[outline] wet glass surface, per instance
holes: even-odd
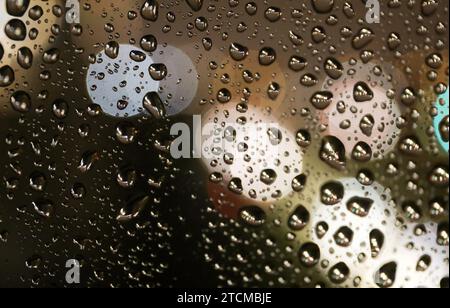
[[[0,287],[344,287],[448,287],[449,230],[448,217],[448,165],[449,117],[448,94],[448,0],[380,0],[379,16],[376,10],[377,1],[345,0],[246,0],[79,0],[0,0]],[[75,259],[81,266],[79,285],[68,283],[66,261]]]

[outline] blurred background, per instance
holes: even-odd
[[[79,23],[72,23],[65,0],[0,0],[0,287],[399,287],[448,287],[449,230],[448,221],[448,152],[449,130],[448,80],[448,0],[380,1],[380,23],[367,23],[366,1],[306,0],[175,0],[79,0]],[[233,142],[240,139],[237,153],[228,153],[204,140],[205,151],[213,152],[213,157],[174,159],[171,155],[171,126],[176,123],[187,123],[192,134],[199,131]],[[65,278],[69,258],[81,262],[81,284],[69,286]],[[260,124],[276,125],[260,137],[227,127],[232,124],[242,128]],[[199,127],[192,122],[197,114],[203,120]]]

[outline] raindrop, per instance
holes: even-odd
[[[20,17],[24,15],[29,6],[30,0],[6,0],[6,7],[8,14],[16,17]]]
[[[447,211],[448,211],[448,202],[447,202],[441,198],[438,197],[430,201],[429,205],[429,209],[430,215],[434,217],[438,217],[442,215]]]
[[[291,215],[289,218],[288,223],[289,228],[295,231],[299,231],[305,228],[309,222],[310,220],[310,214],[308,210],[303,206],[299,205]]]
[[[118,42],[114,41],[111,41],[106,45],[105,49],[105,53],[108,57],[112,59],[116,59],[117,58],[119,54],[120,46]]]
[[[158,93],[154,92],[149,92],[144,96],[143,101],[143,106],[147,112],[149,112],[154,118],[159,119],[165,117],[166,113],[164,105]]]
[[[13,69],[9,66],[7,65],[0,68],[0,87],[7,87],[14,83],[15,79],[15,75]]]
[[[228,187],[230,191],[236,194],[241,195],[243,192],[243,188],[241,179],[237,178],[233,178],[229,183]]]
[[[54,207],[53,203],[49,200],[45,199],[41,199],[32,203],[33,208],[37,214],[45,218],[50,218],[52,215],[54,211]]]
[[[376,258],[380,253],[382,248],[383,248],[385,238],[383,233],[379,230],[375,229],[371,231],[369,236],[371,251],[372,258]]]
[[[155,36],[149,34],[149,35],[144,36],[141,38],[140,45],[143,50],[149,52],[154,52],[157,48],[157,44],[158,46],[157,40]]]
[[[304,58],[297,56],[292,56],[289,61],[289,68],[294,71],[297,72],[301,71],[305,69],[307,65],[307,60]]]
[[[318,82],[318,81],[317,77],[311,74],[304,74],[301,78],[300,82],[303,86],[308,87],[310,87],[315,86]]]
[[[333,10],[334,4],[334,0],[312,0],[312,4],[315,11],[318,13],[324,14],[329,13]]]
[[[421,153],[422,149],[421,145],[418,140],[417,137],[413,136],[408,136],[410,137],[405,137],[399,144],[399,150],[405,154],[412,155],[417,155]]]
[[[423,255],[419,260],[416,266],[416,270],[419,272],[423,272],[427,271],[431,264],[432,260],[430,256],[428,255]]]
[[[60,53],[59,49],[55,48],[53,48],[51,49],[46,51],[43,55],[43,62],[47,64],[53,64],[59,61]]]
[[[276,100],[278,97],[281,91],[281,88],[279,84],[275,82],[272,82],[269,86],[267,92],[268,95],[271,100]]]
[[[374,181],[374,174],[369,170],[365,169],[358,171],[357,179],[360,184],[367,186],[372,185]]]
[[[344,187],[341,182],[332,181],[324,184],[321,188],[320,194],[321,198],[321,202],[326,205],[335,205],[341,202],[344,196]]]
[[[6,24],[5,29],[5,34],[12,40],[19,41],[23,41],[26,37],[27,30],[25,25],[21,20],[17,19],[12,19]]]
[[[219,91],[217,95],[217,100],[221,103],[228,103],[232,98],[231,92],[228,89],[224,88],[220,90]]]
[[[439,5],[437,0],[422,0],[422,2],[421,6],[423,15],[428,16],[429,16],[433,15],[438,8],[438,4]]]
[[[271,22],[275,22],[279,20],[281,18],[282,14],[281,9],[280,9],[277,7],[270,7],[265,11],[265,15],[266,19],[270,21]]]
[[[31,20],[36,21],[40,19],[43,15],[44,14],[43,10],[40,5],[35,5],[30,9],[28,14]]]
[[[347,203],[347,209],[352,213],[360,217],[366,217],[369,213],[370,210],[373,205],[374,201],[371,199],[360,197],[352,197]]]
[[[368,115],[363,116],[360,122],[360,124],[359,126],[363,134],[369,137],[372,136],[374,125],[375,127],[375,120],[372,115],[368,114]]]
[[[19,49],[17,53],[17,61],[20,66],[24,69],[28,69],[32,67],[33,61],[33,56],[32,52],[29,48],[25,47],[23,47]]]
[[[69,109],[69,107],[66,101],[62,99],[58,99],[54,101],[52,111],[53,109],[53,114],[59,119],[63,119],[67,117]]]
[[[117,175],[117,183],[122,187],[127,189],[131,188],[135,185],[137,178],[137,171],[131,168],[125,168],[121,170],[120,170]]]
[[[339,228],[337,232],[334,235],[334,239],[337,245],[343,247],[349,247],[351,244],[353,240],[354,233],[353,232],[349,227],[346,226],[342,226],[344,227]]]
[[[355,161],[362,162],[368,162],[371,160],[372,156],[372,150],[370,146],[366,143],[361,141],[356,144],[352,151],[352,157]]]
[[[309,132],[309,131],[301,129],[301,130],[298,131],[296,135],[296,141],[299,146],[304,147],[308,147],[311,143],[311,136]]]
[[[39,268],[42,262],[42,258],[41,257],[37,255],[33,255],[33,256],[26,260],[25,264],[28,268],[32,269],[36,269]]]
[[[237,43],[234,43],[230,45],[230,54],[232,58],[236,61],[241,61],[245,59],[247,57],[248,53],[248,48],[244,46]]]
[[[333,58],[328,58],[325,62],[324,67],[325,71],[329,77],[336,80],[340,78],[343,74],[343,71],[344,69],[341,63],[337,60]]]
[[[299,255],[300,261],[302,265],[308,268],[315,266],[320,260],[321,254],[320,249],[318,245],[314,243],[307,243],[302,245],[299,251]]]
[[[142,213],[149,202],[150,198],[151,197],[145,196],[141,197],[139,197],[127,203],[120,211],[116,219],[118,222],[125,223],[130,221],[138,217]]]
[[[366,28],[362,28],[355,36],[352,41],[352,44],[355,49],[361,49],[365,47],[371,43],[375,37],[374,33],[370,29]]]
[[[166,77],[168,73],[166,65],[161,63],[155,63],[150,65],[149,70],[150,75],[154,81],[160,81],[162,80]]]
[[[267,185],[271,185],[276,182],[277,177],[277,173],[272,169],[266,169],[261,172],[260,177],[261,182]]]
[[[303,191],[306,185],[307,180],[307,176],[303,174],[301,174],[297,176],[292,180],[291,188],[292,186],[293,191],[298,192],[299,192]]]
[[[315,230],[315,231],[319,239],[321,239],[325,236],[329,229],[329,227],[327,223],[325,222],[320,222],[316,225]]]
[[[409,106],[413,105],[416,101],[416,94],[413,88],[412,88],[409,87],[404,89],[401,95],[401,101],[404,105]]]
[[[206,18],[204,17],[198,17],[195,21],[195,25],[197,29],[197,30],[202,31],[206,31],[208,27],[208,22]]]
[[[116,126],[116,137],[119,142],[123,144],[130,144],[134,142],[138,132],[136,128],[129,122],[122,122]]]
[[[375,277],[375,283],[381,288],[389,288],[393,286],[395,282],[397,269],[397,263],[393,262],[391,262],[382,266],[376,274]]]
[[[449,184],[449,175],[448,168],[443,166],[438,166],[434,168],[429,176],[429,179],[430,183],[439,187],[447,187]]]
[[[78,170],[82,172],[83,173],[85,173],[91,170],[94,163],[100,159],[100,158],[97,152],[90,151],[86,151],[82,156],[82,157],[78,166]]]
[[[246,224],[250,226],[256,227],[264,225],[264,224],[266,220],[266,215],[264,211],[259,207],[255,206],[246,206],[240,210],[239,215],[240,219]]]
[[[192,10],[196,12],[200,11],[203,5],[203,1],[205,0],[186,0],[187,3]]]
[[[72,197],[75,199],[82,199],[84,196],[86,192],[86,189],[84,185],[80,183],[75,183],[72,187],[70,192],[71,192]]]
[[[27,93],[23,91],[17,91],[11,96],[10,101],[12,106],[14,110],[19,112],[24,113],[28,112],[31,108],[31,99],[28,93]]]
[[[149,21],[156,21],[158,18],[159,3],[155,0],[145,0],[145,1],[141,8],[141,14],[143,18]]]
[[[413,201],[405,201],[402,206],[403,212],[407,215],[408,219],[412,221],[416,221],[420,220],[422,216],[422,212],[419,206]]]
[[[346,165],[345,147],[341,141],[337,138],[333,136],[328,136],[323,138],[319,156],[320,156],[321,160],[328,164],[330,166],[336,169],[340,170],[345,169]]]
[[[329,270],[328,275],[330,281],[336,284],[341,284],[345,282],[347,280],[350,273],[350,269],[348,267],[345,263],[342,262],[335,265]]]
[[[46,184],[46,179],[44,175],[42,173],[38,172],[35,172],[30,176],[29,183],[30,186],[33,190],[41,192],[44,191]]]
[[[255,2],[251,2],[247,3],[245,7],[247,14],[248,14],[252,16],[256,14],[257,12],[257,6]]]
[[[211,182],[216,184],[221,182],[223,181],[223,177],[222,173],[218,172],[215,172],[210,175],[210,180]]]
[[[437,244],[441,246],[448,246],[449,244],[449,225],[448,221],[444,221],[446,222],[443,222],[438,225],[437,236]]]
[[[372,100],[374,96],[374,94],[368,85],[364,82],[358,82],[354,87],[353,95],[356,102],[364,102]]]
[[[274,146],[278,145],[282,142],[283,138],[282,132],[277,128],[273,127],[272,127],[267,130],[267,134],[269,138],[270,143]]]
[[[146,56],[144,52],[137,50],[132,50],[130,53],[130,59],[131,59],[136,62],[142,62],[146,60]]]
[[[321,92],[316,92],[311,98],[311,102],[313,106],[319,110],[323,110],[327,108],[332,102],[333,95],[331,92],[325,91],[319,91]]]
[[[269,47],[264,47],[266,48],[261,49],[259,55],[259,63],[264,66],[268,66],[274,63],[276,59],[276,54],[275,50]]]
[[[448,143],[449,141],[450,119],[448,115],[444,117],[439,124],[439,132],[441,137],[443,141]]]

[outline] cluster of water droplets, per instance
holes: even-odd
[[[400,287],[405,286],[448,287],[449,228],[448,223],[448,2],[433,0],[382,2],[382,24],[367,24],[365,1],[256,1],[150,0],[107,2],[102,0],[81,3],[80,24],[66,23],[64,1],[5,0],[0,12],[0,126],[1,130],[0,247],[7,253],[0,266],[12,268],[1,285],[64,285],[65,260],[81,260],[86,286],[195,286]],[[178,161],[170,156],[172,123],[188,123],[193,135],[210,123],[214,126],[204,146],[214,157]],[[258,138],[248,128],[267,124]],[[191,124],[193,114],[201,114],[202,125]],[[226,152],[222,142],[234,145],[235,152]],[[191,281],[197,274],[206,277],[204,281]]]

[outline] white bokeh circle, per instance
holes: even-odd
[[[320,247],[322,263],[325,259],[330,265],[325,269],[326,274],[333,265],[344,262],[350,270],[349,276],[341,286],[351,287],[357,279],[361,279],[360,286],[367,288],[377,287],[377,272],[385,265],[392,262],[396,264],[396,276],[391,287],[397,288],[438,287],[441,280],[448,275],[448,246],[439,246],[436,241],[437,235],[437,224],[431,222],[423,223],[427,233],[420,236],[414,234],[415,225],[410,223],[398,225],[397,214],[389,189],[376,182],[369,186],[362,187],[355,178],[343,178],[338,180],[345,188],[345,193],[341,202],[335,206],[325,206],[320,200],[320,194],[317,193],[310,226],[316,226],[322,222],[326,222],[329,227],[328,233],[320,239],[315,232],[311,232],[311,240]],[[373,204],[366,217],[361,217],[349,211],[346,205],[354,197],[370,198]],[[353,232],[353,238],[351,243],[347,248],[336,245],[334,237],[336,232],[344,226],[350,228]],[[376,257],[371,256],[370,235],[372,230],[379,230],[384,236],[384,242],[379,253]],[[420,258],[425,255],[431,256],[432,263],[426,271],[417,271],[416,268]]]
[[[249,111],[244,115],[232,110],[232,102],[214,108],[204,115],[202,119],[202,129],[203,139],[202,148],[203,154],[201,159],[211,174],[218,172],[222,174],[223,178],[221,185],[228,186],[233,179],[240,179],[242,186],[242,196],[250,202],[273,202],[282,198],[291,193],[294,179],[302,174],[303,164],[303,152],[296,142],[295,134],[278,123],[276,119],[260,110]],[[271,182],[264,181],[262,175],[266,171],[273,171],[276,175]],[[235,140],[230,141],[223,137],[231,127],[236,135]],[[282,137],[277,141],[269,135],[278,135]],[[228,190],[230,196],[236,193]],[[226,116],[226,110],[230,110],[230,114]],[[246,124],[241,123],[245,117]],[[227,156],[233,159],[228,161]]]
[[[190,58],[181,50],[172,46],[161,46],[152,54],[147,53],[138,47],[127,44],[120,44],[117,58],[113,59],[107,56],[104,50],[97,54],[95,63],[90,65],[87,73],[86,82],[89,95],[93,103],[98,104],[106,114],[116,117],[129,117],[141,115],[146,113],[142,103],[146,94],[150,92],[157,92],[162,100],[167,115],[171,116],[179,113],[186,109],[192,102],[197,92],[198,84],[197,71]],[[162,81],[156,81],[150,76],[149,67],[162,62],[167,68],[168,74]],[[133,52],[138,52],[146,55],[145,59],[140,62],[133,60],[129,55]]]

